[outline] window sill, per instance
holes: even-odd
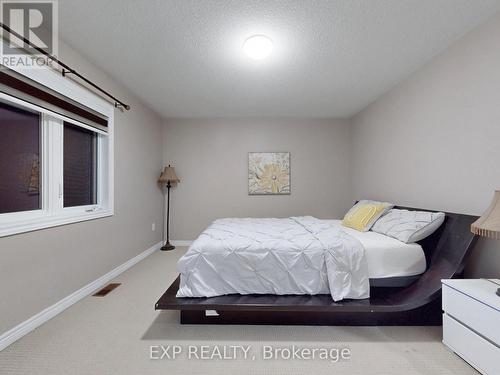
[[[49,215],[31,219],[9,223],[4,223],[0,224],[0,238],[13,235],[54,227],[76,223],[113,216],[114,214],[112,210],[102,210],[97,210],[99,211],[74,213],[63,215],[51,216]]]

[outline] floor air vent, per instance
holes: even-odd
[[[94,294],[92,295],[98,297],[103,297],[107,295],[109,293],[116,288],[122,284],[120,283],[111,283],[109,284]]]

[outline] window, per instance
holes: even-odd
[[[0,102],[0,214],[41,209],[40,184],[40,155],[41,133],[41,117],[38,113]]]
[[[70,105],[66,111],[58,111],[54,104],[45,106],[41,96],[32,100],[28,95],[24,96],[5,84],[6,80],[1,79],[0,87],[0,237],[28,231],[113,215],[113,108],[111,104],[98,100],[95,107],[102,112],[93,112],[89,115],[84,111],[90,111],[85,107],[73,116]],[[88,101],[88,92],[81,96]],[[72,88],[77,94],[82,88]],[[62,101],[52,100],[56,105]]]
[[[64,207],[91,205],[97,204],[97,134],[93,132],[64,121],[64,180],[63,184],[64,188]]]

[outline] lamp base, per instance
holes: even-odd
[[[159,250],[164,251],[170,251],[175,249],[175,246],[172,245],[167,241],[165,245]]]

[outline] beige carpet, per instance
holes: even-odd
[[[116,279],[123,284],[104,298],[88,297],[26,336],[0,353],[0,374],[7,374],[87,375],[96,374],[281,374],[406,374],[478,374],[475,370],[441,344],[441,327],[332,327],[248,326],[181,326],[178,322],[178,312],[154,312],[154,303],[176,277],[175,264],[185,248],[165,253],[155,253]],[[351,359],[336,362],[320,359],[262,360],[262,346],[287,347],[293,345],[302,348],[350,348]],[[242,345],[249,346],[254,356],[245,360],[241,354],[236,360],[226,359],[187,359],[187,351],[189,346],[208,345],[211,352],[216,344],[222,350],[223,346]],[[180,345],[183,352],[175,359],[150,360],[150,347],[155,345]]]

